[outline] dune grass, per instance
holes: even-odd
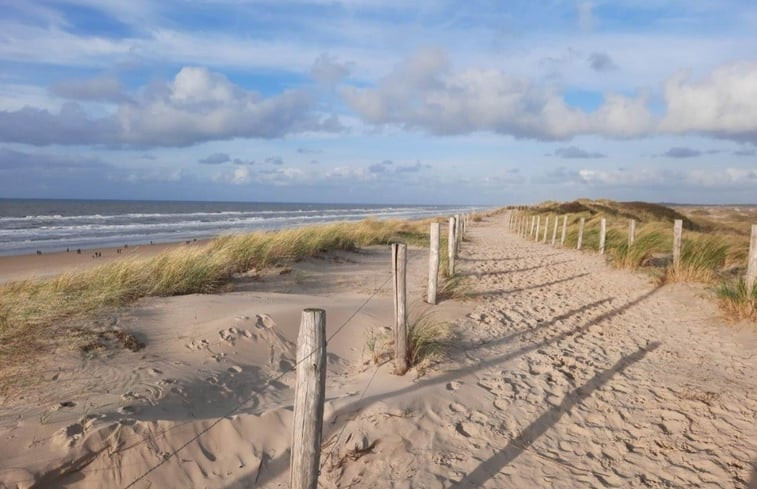
[[[65,328],[51,328],[71,319],[89,317],[107,308],[123,306],[143,297],[213,292],[227,284],[234,274],[312,256],[324,251],[353,249],[357,247],[401,241],[414,245],[428,246],[428,221],[370,220],[350,223],[338,223],[277,231],[221,236],[200,247],[177,247],[151,258],[127,258],[87,270],[67,273],[51,279],[21,281],[0,285],[0,374],[23,358],[45,348],[45,339]]]
[[[452,330],[449,323],[436,320],[428,309],[424,312],[411,315],[408,322],[407,341],[407,355],[408,365],[417,369],[420,373],[434,362],[443,358],[450,345]]]
[[[728,253],[728,244],[716,236],[709,236],[682,240],[680,263],[678,266],[671,265],[667,268],[665,282],[702,282],[707,283],[711,282],[716,278],[719,271],[724,267]]]
[[[751,292],[747,287],[744,278],[737,281],[723,281],[716,290],[716,293],[720,302],[720,306],[731,316],[737,319],[747,319],[757,321],[757,283],[753,286]]]

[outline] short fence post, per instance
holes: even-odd
[[[533,236],[535,226],[536,222],[536,216],[532,216],[531,225],[530,227],[529,238]]]
[[[682,221],[681,219],[674,220],[673,239],[673,264],[674,268],[678,268],[680,264],[681,247],[682,239]]]
[[[394,285],[394,307],[395,315],[394,336],[395,350],[394,361],[396,374],[401,375],[405,373],[408,369],[407,360],[407,310],[406,277],[407,246],[403,243],[392,243],[392,250],[393,273]]]
[[[561,237],[560,245],[563,246],[565,241],[566,235],[567,221],[568,217],[566,214],[563,219],[563,223]]]
[[[555,245],[556,241],[557,231],[558,227],[559,217],[555,215],[555,221],[552,235],[551,244],[553,246]]]
[[[295,489],[317,489],[318,480],[325,394],[326,362],[326,322],[325,311],[321,309],[305,309],[302,314],[297,343],[297,361],[292,441],[290,460],[290,488]]]
[[[751,293],[757,283],[757,224],[753,224],[751,227],[751,233],[750,246],[749,250],[747,272],[745,280],[748,294]]]
[[[635,239],[635,233],[636,223],[635,219],[630,219],[629,221],[628,238],[628,245],[629,249],[633,244]]]
[[[584,228],[585,222],[585,218],[581,217],[579,222],[579,226],[577,242],[577,250],[581,250],[582,246]]]
[[[450,277],[455,275],[455,252],[456,240],[455,231],[456,225],[455,221],[456,221],[455,217],[449,217],[448,240],[448,274]]]
[[[537,216],[536,223],[535,233],[534,237],[534,241],[538,242],[539,238],[540,228],[540,223],[541,225],[540,218],[542,216]]]
[[[599,252],[600,254],[604,254],[605,250],[606,234],[606,219],[602,218],[600,222],[600,227],[599,248]]]
[[[439,260],[440,234],[440,224],[437,222],[430,223],[429,268],[427,302],[432,305],[436,305],[436,299],[438,283]]]

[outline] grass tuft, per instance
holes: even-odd
[[[736,282],[723,282],[716,289],[716,295],[718,296],[720,305],[723,310],[732,317],[736,319],[744,319],[757,320],[757,283],[753,286],[751,291],[748,291],[745,279],[741,279]]]
[[[636,237],[634,243],[629,248],[627,240],[621,242],[614,248],[610,248],[609,254],[614,264],[619,267],[633,269],[637,269],[643,265],[656,254],[667,252],[670,248],[669,237],[660,232],[653,231]]]
[[[428,311],[410,317],[407,334],[408,344],[407,356],[408,364],[415,367],[418,371],[422,371],[433,363],[442,359],[449,347],[452,336],[452,330],[449,323],[437,321],[430,312]]]
[[[680,263],[678,267],[671,265],[666,269],[665,282],[678,282],[695,281],[708,283],[715,279],[719,270],[723,268],[728,254],[728,244],[718,237],[711,236],[702,238],[684,240],[682,244]]]

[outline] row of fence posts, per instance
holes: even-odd
[[[541,216],[531,216],[530,223],[526,215],[510,212],[508,219],[508,229],[521,237],[538,242],[541,224]],[[757,224],[751,226],[751,233],[747,267],[745,278],[747,291],[751,292],[757,284]],[[680,266],[683,234],[683,220],[675,219],[673,226],[673,265],[676,269]],[[606,218],[601,218],[600,223],[598,252],[604,255],[606,242],[607,226]],[[585,217],[580,217],[578,224],[578,231],[576,249],[581,251],[583,244],[583,239],[585,227]],[[629,248],[634,245],[636,230],[636,220],[629,218],[628,227],[628,244]],[[563,215],[562,230],[560,241],[560,246],[564,246],[567,229],[568,215]],[[559,216],[555,216],[554,226],[551,243],[555,247]],[[550,217],[546,216],[543,230],[542,243],[547,243],[547,231]],[[521,210],[524,208],[518,205],[517,210]]]
[[[326,375],[326,312],[322,309],[304,309],[302,314],[296,349],[296,377],[292,439],[290,459],[290,489],[317,489],[320,466],[320,453],[325,397]],[[407,249],[406,243],[392,243],[391,247],[394,311],[394,321],[393,336],[395,348],[394,355],[394,372],[402,376],[409,368],[407,350]],[[429,269],[427,302],[433,305],[437,303],[438,280],[440,260],[440,223],[434,222],[430,224]],[[470,223],[470,214],[461,214],[449,218],[448,240],[449,276],[455,275],[455,262],[466,230]]]

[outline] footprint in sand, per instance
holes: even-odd
[[[204,339],[199,339],[201,340],[194,340],[190,343],[185,345],[186,348],[194,351],[206,349],[210,346],[208,340]]]
[[[237,366],[232,366],[227,369],[228,371],[229,372],[233,374],[241,373],[243,369],[241,367]]]
[[[451,381],[453,382],[449,382],[446,386],[447,390],[455,391],[459,389],[461,387],[462,383],[457,381]]]
[[[161,370],[154,368],[150,368],[149,370],[148,368],[148,373],[153,376],[158,376],[162,374],[163,373]]]

